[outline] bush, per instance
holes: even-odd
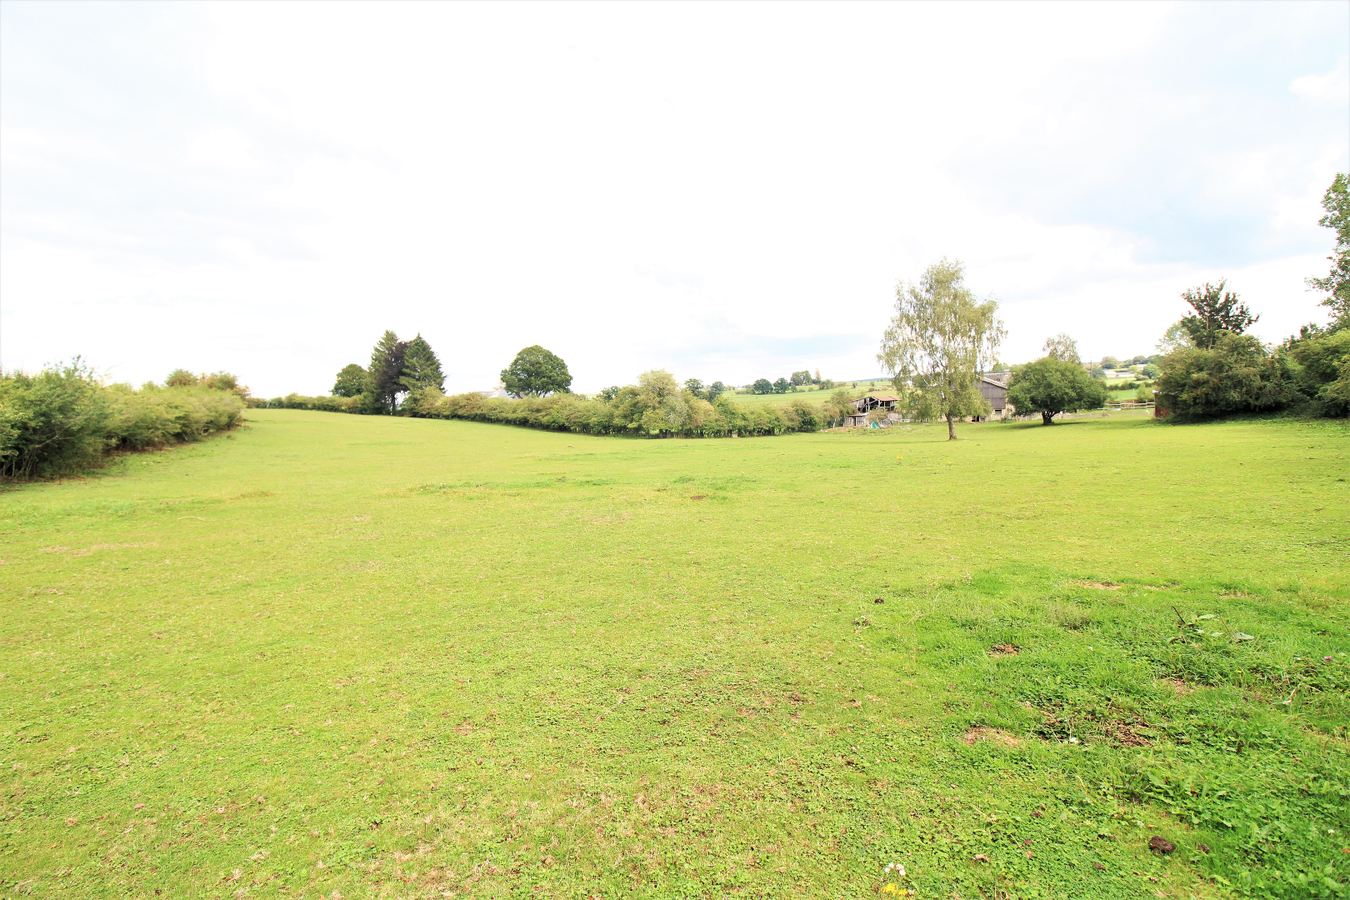
[[[98,463],[108,445],[108,425],[111,415],[110,405],[93,372],[78,359],[65,367],[48,369],[34,375],[18,372],[0,377],[0,478],[15,479],[55,477],[73,473]]]
[[[1330,416],[1345,416],[1350,410],[1350,327],[1329,333],[1314,332],[1303,338],[1289,341],[1286,346],[1294,364],[1290,366],[1294,382],[1299,392],[1311,401],[1311,413]]]
[[[1279,409],[1299,398],[1294,389],[1285,357],[1280,354],[1271,354],[1255,337],[1225,331],[1219,333],[1212,348],[1182,348],[1166,356],[1157,384],[1159,403],[1180,419],[1209,418],[1228,414]]]
[[[58,477],[97,467],[109,450],[141,450],[170,443],[197,440],[210,433],[235,427],[241,420],[246,403],[233,386],[222,388],[206,384],[206,378],[189,382],[179,377],[180,386],[160,388],[151,383],[137,390],[128,385],[105,386],[77,359],[66,367],[50,368],[32,376],[21,372],[0,376],[0,477],[8,480]]]

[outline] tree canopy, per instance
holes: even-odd
[[[331,394],[338,397],[357,397],[369,390],[369,380],[367,371],[357,363],[351,363],[344,367],[337,375]]]
[[[755,381],[752,387],[753,394],[770,394],[774,392],[773,383],[765,378],[760,378]]]
[[[1216,345],[1221,332],[1241,334],[1252,324],[1258,320],[1260,316],[1253,316],[1247,306],[1239,301],[1238,295],[1226,289],[1226,279],[1221,279],[1216,286],[1206,283],[1202,286],[1184,291],[1181,296],[1194,310],[1194,314],[1187,314],[1180,322],[1194,348],[1209,349]]]
[[[1066,333],[1060,333],[1047,339],[1043,347],[1048,357],[1072,363],[1081,363],[1076,341]]]
[[[506,392],[516,398],[529,396],[542,397],[555,393],[570,393],[572,378],[564,361],[538,344],[520,350],[509,367],[501,371],[501,378]]]
[[[404,358],[404,366],[400,380],[404,387],[410,391],[430,388],[440,391],[444,388],[444,378],[440,362],[429,344],[419,333],[415,338],[408,342]]]
[[[402,378],[407,346],[407,342],[399,340],[395,332],[387,330],[374,347],[368,372],[369,380],[369,391],[385,411],[392,414],[397,406],[398,395],[407,391]]]
[[[1311,289],[1328,292],[1321,304],[1332,309],[1332,327],[1336,329],[1350,327],[1350,176],[1344,173],[1338,173],[1324,196],[1322,204],[1326,213],[1319,221],[1320,225],[1333,229],[1336,235],[1336,245],[1332,255],[1328,258],[1332,265],[1329,275],[1324,278],[1308,278],[1307,283]]]
[[[979,391],[980,374],[991,366],[1005,332],[993,300],[980,302],[965,284],[963,263],[944,259],[928,267],[917,285],[901,282],[896,288],[895,315],[884,335],[877,358],[893,378],[911,417],[923,420],[943,418],[947,421],[950,439],[955,439],[954,421],[961,417],[987,414],[989,407]]]
[[[1008,399],[1018,413],[1041,413],[1044,425],[1052,424],[1054,416],[1061,413],[1100,407],[1106,402],[1106,389],[1100,381],[1094,379],[1077,363],[1051,356],[1047,356],[1021,367],[1009,386]]]

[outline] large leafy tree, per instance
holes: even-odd
[[[1238,295],[1226,289],[1226,279],[1221,279],[1216,286],[1206,283],[1202,286],[1184,291],[1181,296],[1195,311],[1182,318],[1181,323],[1194,347],[1208,349],[1215,346],[1222,332],[1241,334],[1252,324],[1258,320],[1260,316],[1253,316],[1247,306],[1239,301]]]
[[[514,397],[535,396],[542,397],[554,393],[570,393],[572,378],[564,361],[538,344],[521,350],[507,369],[502,370],[501,377],[505,390]]]
[[[1052,424],[1054,416],[1061,413],[1101,407],[1107,399],[1104,385],[1092,377],[1078,362],[1047,356],[1022,367],[1009,385],[1008,400],[1019,413],[1041,413],[1044,425]]]
[[[402,379],[408,342],[400,341],[394,331],[386,331],[374,347],[369,368],[369,389],[385,412],[392,414],[397,407],[398,395],[407,391]]]
[[[986,414],[989,409],[979,390],[980,373],[991,367],[1005,331],[993,300],[979,301],[964,282],[964,266],[959,260],[944,259],[928,267],[917,284],[900,283],[896,289],[895,315],[884,335],[877,359],[892,376],[912,418],[923,420],[946,419],[950,439],[956,439],[954,422],[961,417]]]
[[[1328,257],[1332,265],[1329,275],[1324,278],[1310,278],[1306,280],[1310,288],[1328,292],[1321,304],[1332,309],[1332,327],[1337,329],[1350,327],[1350,176],[1344,173],[1338,173],[1324,196],[1323,204],[1326,214],[1319,220],[1319,224],[1335,230],[1337,242],[1332,256]]]
[[[419,333],[415,338],[408,342],[404,357],[404,367],[400,380],[404,387],[410,391],[432,388],[442,392],[444,385],[444,377],[439,360],[429,344]]]
[[[773,383],[765,378],[760,378],[755,381],[752,387],[753,394],[770,394],[774,392]]]
[[[359,396],[369,390],[369,378],[366,369],[355,363],[351,363],[344,367],[337,375],[331,394],[335,396],[348,398]]]

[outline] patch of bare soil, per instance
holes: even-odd
[[[1006,656],[1019,654],[1020,650],[1017,646],[1009,644],[1000,644],[993,647],[989,650],[989,655],[994,656]]]
[[[1195,692],[1195,688],[1182,679],[1178,678],[1166,679],[1166,683],[1170,685],[1179,695],[1187,695]]]
[[[1147,747],[1152,746],[1152,741],[1136,732],[1133,725],[1117,722],[1108,724],[1106,730],[1109,736],[1119,745],[1129,747]]]
[[[1021,739],[1009,732],[1002,729],[978,726],[965,731],[961,739],[966,745],[972,746],[980,742],[990,742],[1005,747],[1017,747],[1022,743]]]
[[[1072,584],[1079,586],[1093,589],[1114,591],[1120,589],[1125,585],[1082,580],[1072,582]]]

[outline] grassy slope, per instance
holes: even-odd
[[[884,864],[902,861],[916,896],[1223,897],[1255,858],[1287,871],[1346,873],[1346,692],[1350,439],[1345,426],[1252,422],[1178,428],[1123,416],[1053,426],[966,425],[952,444],[940,428],[724,441],[645,441],[549,434],[487,425],[261,410],[239,436],[128,461],[122,474],[0,494],[0,772],[0,896],[178,897],[526,895],[853,896],[878,891]],[[1177,843],[1166,859],[1144,849],[1153,833]],[[1173,607],[1208,630],[1179,629]],[[1114,552],[1123,528],[1131,533],[1131,554]]]

